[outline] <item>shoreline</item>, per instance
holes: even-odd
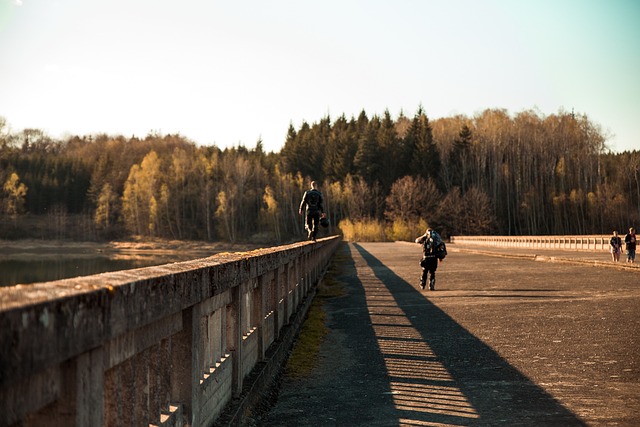
[[[22,240],[0,240],[0,289],[16,285],[51,282],[67,278],[82,276],[89,276],[106,272],[125,270],[189,261],[205,258],[226,252],[246,252],[259,248],[259,245],[233,244],[222,242],[209,242],[166,240],[141,240],[95,242],[55,240],[20,239]]]
[[[209,242],[170,240],[121,240],[102,242],[55,240],[24,239],[18,240],[0,240],[0,260],[13,259],[31,259],[44,256],[48,257],[55,256],[62,257],[70,255],[88,257],[127,255],[163,255],[168,256],[179,253],[183,259],[185,254],[195,257],[204,257],[223,252],[241,252],[253,250],[261,247],[261,245],[237,244],[222,242]]]

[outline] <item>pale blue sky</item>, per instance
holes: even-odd
[[[547,116],[562,110],[585,114],[610,135],[609,146],[616,151],[640,148],[640,0],[410,0],[239,1],[181,0],[0,0],[0,113],[14,131],[36,127],[55,137],[100,133],[145,136],[148,132],[179,133],[199,144],[224,147],[242,144],[252,148],[260,137],[267,151],[279,151],[291,122],[297,129],[304,119],[311,124],[326,116],[357,116],[363,108],[368,114],[413,115],[421,104],[431,119],[459,114],[472,115],[487,108],[504,108],[513,114],[532,108]]]

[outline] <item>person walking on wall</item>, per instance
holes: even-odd
[[[309,240],[315,241],[318,231],[320,219],[325,217],[322,194],[318,189],[317,182],[313,181],[311,183],[311,188],[304,193],[299,208],[299,214],[301,215],[306,208],[306,213],[305,227],[307,231]]]
[[[610,252],[612,256],[612,261],[615,262],[619,262],[622,246],[622,241],[618,234],[614,229],[612,237],[610,239]]]
[[[626,263],[634,263],[635,259],[636,245],[636,239],[635,228],[631,227],[628,234],[625,237],[625,241],[627,258]]]

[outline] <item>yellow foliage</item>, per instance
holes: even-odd
[[[16,217],[23,209],[28,188],[25,184],[21,183],[19,177],[16,173],[12,173],[4,184],[3,187],[4,192],[7,196],[6,205],[6,212],[10,215]]]
[[[354,222],[348,219],[340,221],[338,226],[342,232],[345,240],[350,241],[359,241],[363,242],[380,241],[385,241],[386,239],[384,227],[384,224],[377,220],[365,219]]]
[[[354,222],[348,219],[339,222],[338,226],[342,233],[344,240],[348,241],[369,242],[394,241],[399,240],[412,241],[417,237],[423,234],[429,225],[424,219],[420,219],[417,224],[408,224],[400,220],[388,225],[378,220],[366,219]]]
[[[391,226],[387,228],[387,239],[393,241],[414,241],[415,238],[423,234],[426,230],[428,226],[427,222],[423,219],[420,219],[417,224],[413,223],[410,224],[402,220],[398,219],[391,224]]]

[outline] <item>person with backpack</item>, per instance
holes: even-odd
[[[321,218],[325,218],[322,193],[318,190],[316,181],[311,181],[311,188],[304,193],[299,208],[299,214],[302,215],[303,209],[306,209],[306,215],[305,228],[308,233],[308,239],[315,241],[317,236],[319,223]]]
[[[423,235],[415,239],[415,242],[423,246],[423,256],[420,262],[420,266],[422,267],[422,273],[420,281],[420,285],[422,289],[425,289],[428,275],[430,275],[429,282],[429,290],[434,291],[435,289],[435,274],[438,266],[438,262],[443,260],[447,253],[446,250],[446,246],[439,235],[435,230],[428,228]]]

